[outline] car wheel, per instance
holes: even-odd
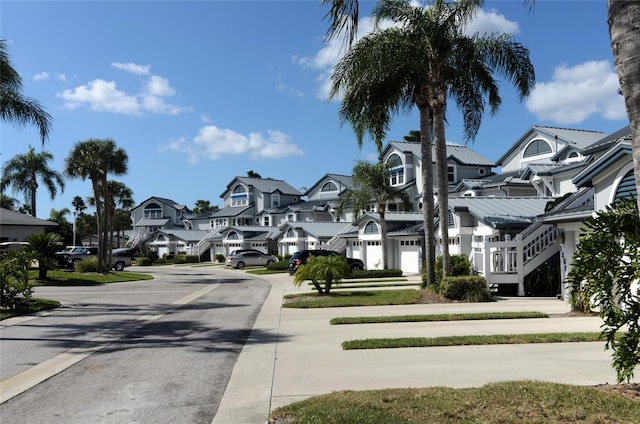
[[[352,265],[351,269],[352,273],[354,271],[360,271],[363,269],[358,265]]]
[[[272,260],[268,260],[266,264],[267,267],[271,264],[275,262]]]
[[[125,266],[124,262],[116,262],[115,266],[114,267],[116,271],[123,271],[125,267]]]
[[[243,269],[245,267],[245,263],[243,262],[238,262],[236,266],[237,269]]]

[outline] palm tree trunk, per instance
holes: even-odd
[[[622,95],[624,96],[626,108],[630,124],[632,143],[632,154],[637,193],[640,193],[640,1],[608,0],[608,20],[612,51],[616,70],[619,78]],[[637,195],[637,200],[640,211],[640,195]]]
[[[419,106],[420,116],[421,148],[422,162],[422,203],[423,221],[425,237],[425,286],[431,286],[435,281],[435,242],[434,219],[433,177],[433,159],[430,111],[428,107]]]
[[[100,192],[97,180],[93,181],[92,182],[94,193],[96,212],[96,229],[98,237],[98,244],[97,267],[97,272],[103,272],[104,266],[103,255],[101,254],[102,246],[102,230],[104,222],[103,221],[103,213],[100,201]]]
[[[386,212],[384,208],[378,211],[380,217],[381,234],[382,246],[383,268],[385,270],[389,269],[388,268],[388,236],[387,225],[385,215],[386,217]]]
[[[445,124],[444,107],[439,107],[434,109],[434,139],[436,159],[436,168],[438,192],[439,216],[439,221],[441,244],[442,268],[442,274],[445,278],[449,273],[449,256],[448,233],[448,167],[446,151]]]

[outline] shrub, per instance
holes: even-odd
[[[151,258],[147,257],[141,257],[137,259],[136,264],[140,266],[150,266],[152,265],[154,261]]]
[[[288,261],[280,260],[282,261],[275,262],[268,265],[267,268],[268,270],[285,271],[288,269]]]
[[[454,254],[455,255],[450,255],[449,264],[449,271],[448,276],[452,277],[459,276],[466,276],[471,275],[471,265],[470,261],[467,256]],[[443,277],[443,272],[442,268],[443,264],[442,256],[440,256],[436,259],[435,270],[435,283],[438,284],[440,283]]]
[[[395,277],[400,277],[404,274],[401,269],[388,269],[386,270],[370,270],[352,271],[348,277],[353,279],[364,278],[372,278]]]
[[[32,296],[32,289],[29,283],[29,270],[31,262],[37,256],[32,252],[11,250],[0,261],[0,305],[11,308],[15,308],[16,298],[21,297],[28,299]]]
[[[164,259],[168,261],[170,261],[174,260],[175,256],[175,254],[164,254],[163,256],[163,260]]]
[[[225,255],[219,253],[215,255],[215,258],[217,262],[221,263],[225,262]]]
[[[82,260],[76,263],[75,267],[75,271],[80,273],[97,272],[98,266],[98,261],[96,257],[92,258],[90,258]]]
[[[172,263],[177,264],[184,264],[186,263],[186,259],[185,256],[181,255],[179,255],[174,257]]]
[[[320,295],[329,295],[332,285],[338,283],[346,276],[350,274],[350,268],[343,256],[322,256],[318,257],[310,256],[306,264],[299,267],[294,275],[294,285],[299,286],[306,280],[310,280]]]
[[[289,261],[290,257],[291,259],[292,254],[288,253],[283,256],[283,260],[288,261]]]
[[[184,258],[186,263],[199,263],[199,259],[198,255],[185,255]]]
[[[458,276],[456,277],[447,277],[443,278],[439,286],[439,293],[445,297],[454,300],[462,300],[470,302],[478,302],[491,300],[491,296],[487,288],[485,278],[481,276]]]

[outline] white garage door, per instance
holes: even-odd
[[[400,242],[400,262],[401,268],[404,273],[410,273],[414,274],[420,272],[420,263],[419,242],[406,240]]]
[[[367,242],[366,251],[366,259],[365,263],[366,269],[370,270],[379,269],[383,269],[382,252],[382,247],[379,242],[375,241]]]

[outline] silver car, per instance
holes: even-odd
[[[226,260],[226,266],[230,266],[234,268],[241,269],[247,266],[267,266],[272,263],[276,262],[278,260],[275,256],[257,251],[245,251],[237,254],[228,256]]]

